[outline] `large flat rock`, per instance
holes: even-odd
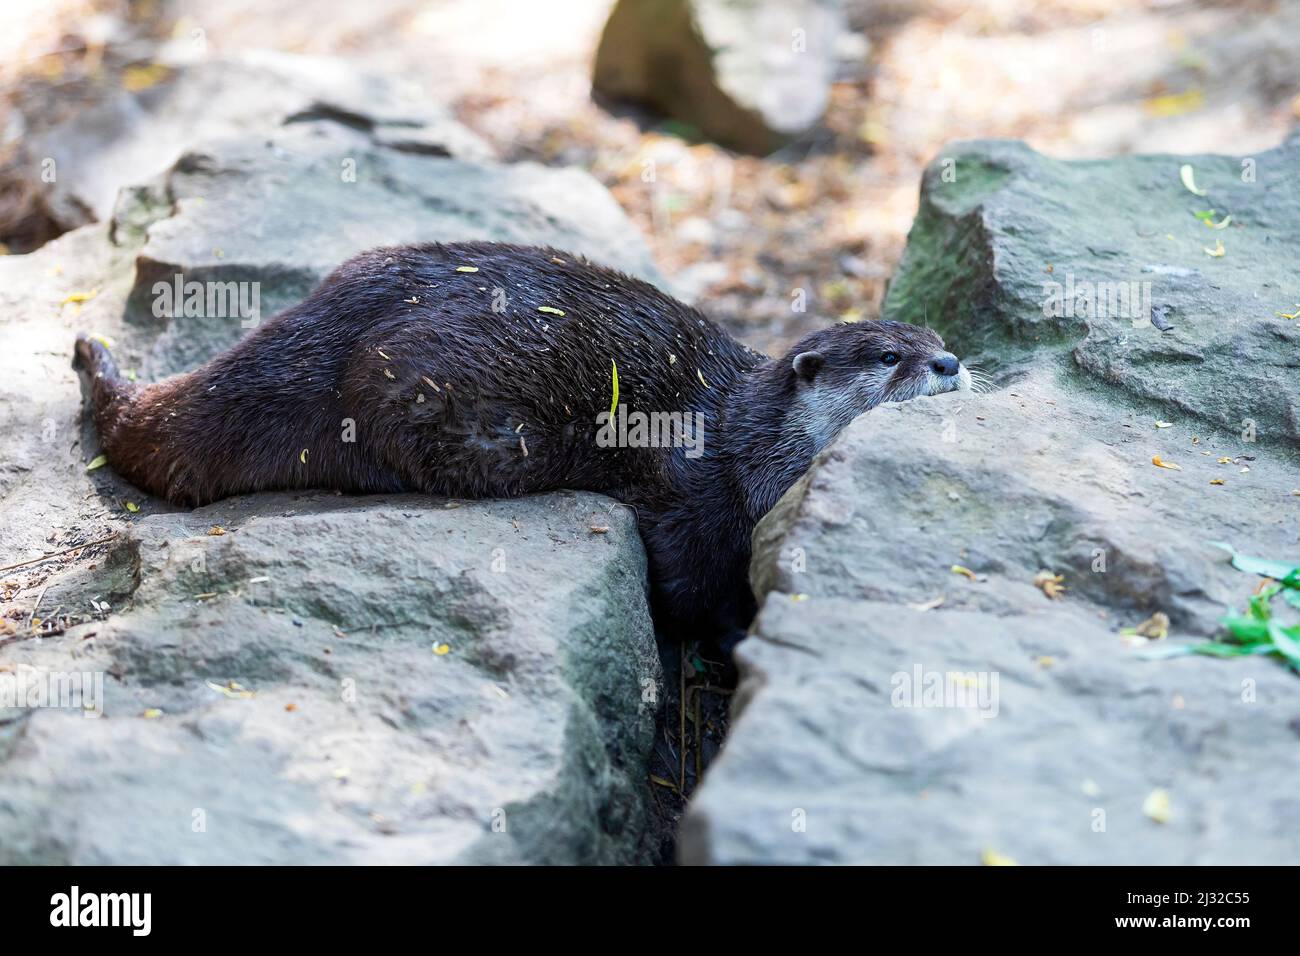
[[[1016,141],[955,143],[930,165],[923,179],[920,208],[903,259],[887,293],[883,317],[933,325],[957,351],[1013,366],[1027,351],[1035,361],[1050,356],[1117,401],[1164,415],[1182,414],[1232,432],[1253,430],[1259,442],[1300,445],[1300,321],[1283,317],[1300,312],[1300,175],[1300,138],[1256,155],[1138,156],[1076,162],[1048,159]],[[1191,167],[1198,197],[1180,179],[1183,165]],[[1126,307],[1119,294],[1135,287],[1139,294]]]
[[[1154,468],[1149,459],[1187,436],[1164,437],[1146,420],[1064,392],[1043,376],[983,398],[940,398],[881,408],[855,422],[758,527],[752,575],[763,605],[751,637],[739,647],[742,679],[728,742],[693,801],[679,847],[686,863],[978,863],[986,849],[1028,864],[1296,862],[1300,846],[1295,827],[1300,684],[1276,659],[1141,659],[1119,632],[1161,609],[1172,619],[1170,641],[1213,635],[1220,614],[1245,604],[1259,579],[1235,570],[1209,540],[1222,538],[1251,553],[1298,555],[1294,464],[1262,454],[1247,475],[1216,460],[1239,450],[1213,441],[1179,472]],[[958,687],[997,689],[991,706],[899,706],[896,696],[920,667],[922,676],[961,673]],[[1142,813],[1145,801],[1157,789],[1168,793],[1173,813],[1163,825]],[[1043,568],[1064,576],[1065,596],[1051,601],[1032,581]],[[970,568],[978,582],[950,572],[952,564]]]
[[[978,358],[997,375],[998,390],[880,407],[852,424],[757,527],[751,576],[762,610],[738,657],[742,673],[729,741],[691,803],[678,849],[689,863],[975,863],[1009,857],[1022,863],[1295,863],[1300,857],[1296,828],[1300,699],[1298,678],[1276,657],[1145,659],[1145,650],[1222,636],[1221,618],[1245,607],[1261,579],[1234,569],[1216,541],[1272,559],[1300,559],[1300,464],[1296,452],[1300,323],[1273,312],[1293,312],[1300,209],[1295,143],[1254,157],[1254,182],[1243,181],[1241,157],[1146,157],[1075,163],[1051,161],[1016,143],[971,143],[947,149],[926,174],[919,215],[886,301],[886,317],[931,322],[960,355]],[[1085,306],[1068,316],[1044,307],[1053,283],[1151,282],[1149,316]],[[1171,621],[1163,642],[1123,635],[1159,611]],[[1054,598],[1034,580],[1042,571],[1061,576],[1065,591]],[[1211,210],[1228,227],[1210,229],[1194,214]],[[1179,178],[1184,163],[1193,167],[1198,197]],[[1293,622],[1295,611],[1277,600],[1277,612]]]
[[[599,495],[555,495],[514,502],[469,503],[455,508],[431,499],[261,496],[143,520],[106,564],[139,583],[123,599],[128,609],[57,639],[25,640],[4,649],[5,677],[90,673],[102,677],[101,717],[89,719],[77,708],[0,709],[0,860],[7,864],[380,863],[644,863],[654,851],[645,804],[644,770],[654,723],[654,705],[642,702],[644,687],[658,680],[659,665],[645,603],[645,562],[631,513]]]

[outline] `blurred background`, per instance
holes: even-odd
[[[793,102],[774,110],[814,112],[821,119],[758,139],[692,110],[714,108],[681,77],[693,67],[672,19],[687,7],[732,49],[753,41],[745,26],[725,23],[729,7],[745,16],[772,4],[625,1],[618,26],[612,0],[315,0],[7,0],[0,9],[0,66],[3,70],[3,172],[0,176],[0,240],[6,253],[24,253],[78,223],[78,214],[46,208],[24,139],[84,114],[109,97],[145,93],[183,63],[264,48],[331,57],[400,77],[489,142],[503,160],[585,168],[607,187],[643,233],[674,287],[759,349],[782,349],[811,322],[874,316],[914,214],[920,172],[948,140],[1013,136],[1057,157],[1098,157],[1129,152],[1249,152],[1277,144],[1300,115],[1300,4],[1278,0],[1043,0],[850,0],[842,5],[806,3],[809,32]],[[761,65],[739,62],[729,83],[777,86]],[[789,289],[814,289],[819,316],[791,313]],[[607,68],[593,96],[593,66],[602,57]],[[102,129],[96,136],[131,135],[129,130]]]

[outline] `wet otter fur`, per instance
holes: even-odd
[[[747,627],[756,607],[746,579],[752,528],[846,424],[878,403],[965,388],[970,376],[929,329],[893,322],[847,323],[808,334],[782,358],[769,358],[738,343],[699,312],[644,282],[555,249],[474,242],[375,249],[345,262],[301,302],[282,312],[201,368],[147,386],[126,382],[102,343],[83,335],[76,344],[76,365],[88,374],[92,413],[107,460],[120,475],[150,494],[188,507],[261,490],[333,489],[354,493],[414,491],[461,498],[509,497],[564,488],[602,492],[634,507],[649,556],[656,620],[676,634],[720,636],[728,645]],[[599,415],[611,409],[614,365],[623,411],[700,413],[704,427],[702,447],[601,447]]]

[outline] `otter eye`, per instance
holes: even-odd
[[[884,365],[891,366],[897,364],[899,360],[898,354],[893,352],[886,352],[881,357],[881,361]]]

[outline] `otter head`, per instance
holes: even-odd
[[[857,416],[884,402],[898,401],[970,388],[971,376],[958,359],[945,349],[943,340],[930,329],[894,321],[877,321],[839,325],[807,335],[786,355],[795,390],[792,414],[819,447],[825,444]]]

